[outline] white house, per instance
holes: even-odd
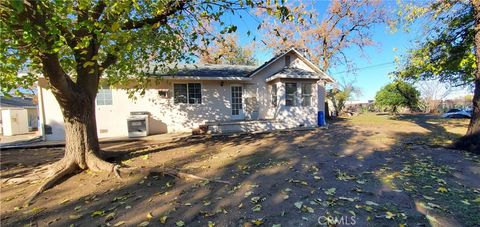
[[[38,118],[37,107],[34,103],[32,99],[28,98],[14,97],[5,97],[1,96],[0,99],[0,134],[5,136],[9,136],[23,134],[28,133],[37,129],[38,125]]]
[[[293,48],[258,67],[248,66],[218,65],[187,65],[172,75],[163,75],[160,83],[148,87],[144,96],[140,96],[135,100],[129,99],[125,88],[119,87],[99,89],[96,102],[97,129],[100,138],[113,137],[128,137],[129,128],[126,123],[132,112],[148,112],[148,122],[149,134],[181,132],[187,132],[200,127],[214,133],[221,133],[233,131],[253,131],[283,129],[301,127],[314,127],[318,125],[318,112],[324,111],[326,83],[330,83],[334,80]],[[64,140],[63,118],[59,107],[53,95],[46,87],[46,81],[42,78],[39,82],[40,118],[44,127],[44,132],[47,140]]]

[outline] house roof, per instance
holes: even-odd
[[[334,79],[327,74],[317,66],[300,53],[294,48],[290,49],[280,54],[279,54],[271,59],[260,66],[255,70],[249,74],[249,78],[253,76],[257,73],[265,68],[285,55],[289,53],[293,53],[295,54],[316,72],[322,74],[321,78],[325,79],[328,82],[334,82]]]
[[[155,72],[151,72],[151,74],[161,76],[166,79],[189,80],[231,80],[246,81],[251,80],[252,77],[259,72],[288,53],[294,53],[311,68],[316,72],[315,76],[311,73],[310,77],[313,79],[324,79],[328,82],[334,82],[333,78],[332,78],[296,50],[293,48],[289,50],[277,55],[260,66],[231,65],[215,64],[201,64],[197,65],[193,64],[181,65],[173,72],[165,72],[159,73]],[[298,69],[297,71],[293,71],[293,68],[285,68],[283,73],[292,74],[296,72],[304,74],[308,71]],[[303,78],[301,77],[289,77],[292,78]]]
[[[156,75],[161,75],[165,78],[180,79],[194,79],[217,80],[249,80],[248,75],[258,67],[256,66],[234,65],[224,65],[206,64],[201,65],[184,65],[178,66],[177,70],[172,73],[161,73]]]
[[[13,108],[11,107],[18,108],[36,108],[36,106],[31,98],[11,97],[0,96],[0,108]]]
[[[321,79],[321,75],[319,73],[313,72],[298,68],[283,68],[282,70],[276,73],[270,77],[265,80],[268,82],[277,79],[281,78],[282,79],[317,79],[315,80]]]

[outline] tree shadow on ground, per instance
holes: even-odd
[[[278,223],[284,226],[316,226],[320,217],[331,217],[344,218],[354,216],[357,225],[431,225],[436,223],[430,217],[436,217],[436,222],[454,225],[470,223],[462,217],[435,208],[431,209],[419,207],[420,203],[435,203],[422,197],[422,191],[407,191],[408,185],[415,181],[405,181],[398,178],[411,179],[402,174],[419,160],[435,154],[429,147],[402,143],[403,139],[412,135],[408,133],[395,135],[396,145],[382,146],[367,140],[361,142],[361,138],[369,138],[379,133],[366,129],[356,129],[343,120],[334,123],[328,130],[298,131],[276,133],[208,138],[197,138],[175,141],[179,144],[146,144],[146,148],[133,147],[134,154],[125,156],[117,161],[129,161],[128,165],[151,167],[160,165],[206,177],[231,181],[230,185],[204,181],[175,179],[154,172],[144,176],[133,176],[121,182],[102,174],[85,173],[75,176],[43,194],[32,207],[3,213],[2,226],[16,226],[25,224],[63,226],[73,224],[82,226],[113,224],[124,222],[126,226],[137,226],[148,221],[150,226],[161,226],[164,219],[167,226],[174,226],[181,221],[190,226],[206,226],[210,220],[218,226],[238,226],[265,223],[266,227]],[[449,150],[437,150],[443,154],[439,160],[434,157],[433,165],[455,165],[455,172],[462,173],[466,181],[476,176],[470,168],[479,166],[470,160],[462,160],[461,169],[453,160],[463,157],[461,152]],[[16,197],[8,202],[7,206],[19,204],[23,198],[36,185],[21,185],[9,190],[17,190]],[[440,207],[448,205],[448,197],[436,201]],[[450,190],[457,189],[449,183],[455,177],[446,178]],[[470,207],[471,212],[480,212],[478,208]],[[429,197],[439,196],[432,191]],[[119,151],[131,150],[118,147]],[[475,183],[468,188],[480,186]],[[417,183],[423,187],[426,183]],[[448,218],[442,218],[446,213]]]

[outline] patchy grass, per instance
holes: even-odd
[[[218,137],[214,138],[188,138],[175,141],[158,143],[154,141],[119,144],[102,144],[103,149],[111,151],[131,151],[115,161],[130,166],[147,168],[160,166],[177,169],[204,177],[229,181],[229,185],[206,181],[176,179],[156,173],[128,178],[124,181],[119,181],[103,174],[84,172],[70,178],[54,188],[47,191],[30,207],[21,207],[24,200],[41,182],[20,185],[2,183],[0,197],[1,205],[1,226],[43,225],[66,226],[73,224],[77,226],[103,225],[118,226],[271,226],[280,224],[284,226],[317,226],[319,219],[323,223],[327,220],[345,225],[354,223],[359,226],[426,226],[480,226],[480,165],[478,156],[442,147],[449,144],[448,140],[461,135],[466,129],[467,120],[446,120],[424,115],[378,115],[369,113],[355,117],[340,119],[332,124],[328,130],[320,130]],[[37,167],[50,163],[62,157],[63,149],[9,150],[1,152],[1,179],[25,174]]]

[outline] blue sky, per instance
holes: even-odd
[[[365,48],[365,56],[362,56],[359,50],[355,48],[346,51],[348,57],[356,64],[357,68],[355,74],[350,73],[346,73],[343,66],[332,68],[328,73],[338,80],[355,81],[355,85],[361,88],[362,94],[360,97],[355,97],[356,100],[365,100],[374,99],[375,93],[383,86],[392,81],[388,74],[394,70],[396,66],[394,62],[395,57],[405,54],[409,48],[413,47],[413,41],[420,38],[423,31],[420,29],[413,29],[408,33],[400,29],[394,33],[390,30],[386,24],[379,24],[374,27],[372,39],[379,45]],[[258,22],[256,19],[246,13],[241,13],[242,18],[237,17],[239,14],[227,18],[226,22],[238,25],[238,32],[241,44],[245,44],[252,41],[253,35],[256,35],[257,40],[262,40],[261,35],[257,33],[256,29]],[[255,55],[260,64],[270,59],[273,55],[268,50],[264,50],[264,45],[260,43],[260,47]],[[321,13],[328,7],[329,1],[318,1],[315,6],[317,10]],[[389,7],[395,7],[395,1],[389,1]],[[247,31],[252,32],[251,36],[246,35]],[[263,41],[268,42],[268,40]]]

